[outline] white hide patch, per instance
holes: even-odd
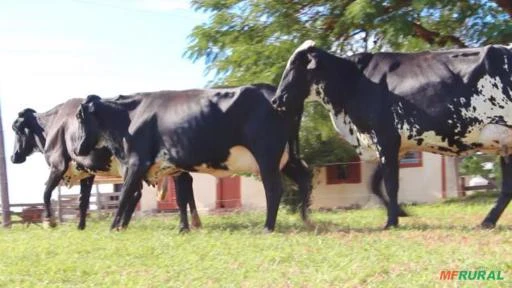
[[[237,145],[230,149],[230,153],[228,158],[224,164],[227,168],[227,170],[218,169],[214,169],[204,164],[193,168],[198,169],[198,172],[210,174],[217,177],[224,177],[232,175],[236,173],[248,173],[260,175],[259,167],[256,160],[253,155],[248,149],[243,146]],[[284,166],[288,160],[288,146],[287,144],[281,157],[279,169],[281,170]]]
[[[159,181],[161,179],[165,176],[172,175],[177,173],[181,171],[172,163],[169,162],[168,159],[169,152],[165,150],[161,150],[158,154],[153,164],[151,165],[146,173],[145,180],[151,185],[156,185]]]
[[[71,161],[68,166],[68,168],[64,174],[62,178],[62,182],[68,187],[79,184],[81,180],[88,177],[92,175],[103,176],[107,176],[122,177],[121,166],[116,157],[112,157],[110,162],[110,166],[108,171],[99,171],[101,170],[96,171],[82,170],[77,168],[77,164],[75,161]]]
[[[478,94],[472,95],[471,102],[471,107],[460,111],[461,115],[466,119],[474,118],[481,119],[483,123],[470,128],[461,140],[465,144],[479,143],[483,145],[476,150],[487,152],[500,152],[503,154],[507,147],[512,147],[512,130],[504,125],[494,124],[489,124],[495,117],[500,116],[508,123],[512,123],[512,108],[511,104],[502,91],[503,85],[499,78],[493,78],[489,76],[485,76],[477,82]],[[437,135],[432,131],[427,131],[420,135],[418,134],[419,126],[409,127],[405,122],[400,131],[402,141],[401,152],[409,150],[409,148],[416,148],[423,151],[438,153],[448,155],[458,155],[454,152],[444,151],[439,151],[437,147],[444,147],[450,149],[447,142]],[[455,127],[454,133],[460,132],[461,125],[454,125],[450,119],[448,124]],[[420,149],[418,146],[416,140],[419,138],[424,139]],[[403,109],[400,105],[396,107],[398,114],[403,114]],[[469,155],[475,151],[467,151],[461,155]],[[460,99],[460,103],[464,104],[465,99]],[[408,139],[409,134],[413,139]],[[456,109],[450,105],[452,110]],[[394,123],[398,125],[399,121]],[[455,147],[452,148],[456,151]]]
[[[310,47],[312,47],[316,46],[316,43],[312,40],[307,40],[301,44],[293,53],[291,57],[289,59],[285,70],[290,66],[292,58],[293,60],[298,53],[307,49]]]
[[[349,116],[342,112],[336,115],[329,101],[325,99],[324,86],[323,84],[313,84],[310,88],[310,94],[306,99],[313,101],[319,101],[329,112],[330,117],[334,127],[340,137],[355,148],[361,159],[368,161],[374,161],[378,160],[377,148],[371,135],[360,133],[356,126],[352,122]]]

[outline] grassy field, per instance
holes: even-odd
[[[406,207],[413,216],[403,220],[400,228],[385,232],[381,228],[386,218],[382,209],[322,213],[313,211],[312,217],[318,226],[314,231],[304,228],[297,215],[288,215],[281,209],[276,233],[268,235],[262,233],[263,214],[232,214],[224,216],[202,216],[204,228],[185,235],[177,234],[177,217],[171,216],[136,219],[128,230],[118,233],[108,231],[108,222],[91,220],[86,231],[76,231],[74,224],[64,224],[53,230],[44,230],[38,226],[23,227],[18,225],[9,230],[0,230],[0,287],[401,287],[512,287],[512,212],[510,208],[504,214],[497,229],[488,232],[474,227],[483,219],[493,199],[477,198],[463,201],[452,201],[441,204]],[[501,270],[504,281],[439,281],[440,270],[458,270]]]

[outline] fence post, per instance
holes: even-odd
[[[1,110],[1,104],[0,106],[0,192],[1,196],[2,216],[2,226],[5,228],[9,228],[11,224],[10,205],[9,200],[8,185],[6,165],[5,156],[5,149],[4,144],[2,123]]]
[[[58,191],[57,205],[58,207],[59,222],[62,223],[64,219],[63,219],[61,195],[61,185],[58,185],[57,191]]]

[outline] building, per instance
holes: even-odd
[[[413,152],[408,154],[401,160],[399,203],[427,203],[434,202],[447,197],[454,197],[458,195],[458,185],[455,159],[429,153]],[[332,164],[317,168],[314,179],[314,188],[312,194],[312,209],[318,209],[325,208],[329,209],[347,207],[364,207],[378,205],[378,200],[370,193],[369,181],[376,164],[363,162],[355,158],[352,162]],[[263,185],[257,178],[237,176],[217,179],[211,175],[192,173],[194,180],[193,184],[196,202],[199,211],[209,211],[221,209],[263,210],[266,206]],[[168,194],[162,202],[157,200],[157,187],[144,187],[139,211],[146,212],[168,211],[177,209],[176,196],[172,180],[169,176]]]

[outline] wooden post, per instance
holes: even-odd
[[[2,216],[2,227],[6,228],[10,227],[11,223],[10,206],[9,200],[8,185],[7,175],[6,162],[3,133],[1,111],[1,104],[0,106],[0,192],[1,196]]]
[[[57,202],[58,208],[59,222],[62,223],[64,219],[63,218],[62,202],[61,195],[62,197],[61,190],[61,185],[58,185],[58,198]]]
[[[98,217],[101,211],[101,193],[100,195],[99,185],[97,184],[95,184],[96,190],[96,203],[98,215]]]

